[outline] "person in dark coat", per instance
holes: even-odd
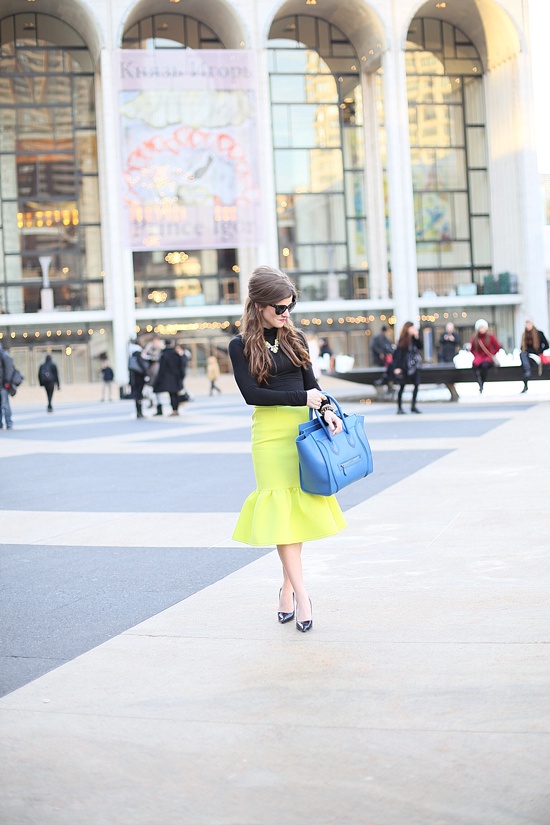
[[[38,378],[40,386],[43,386],[47,395],[47,412],[53,412],[52,402],[55,386],[59,390],[60,386],[57,367],[53,361],[52,356],[48,354],[39,369],[38,374]]]
[[[12,429],[13,424],[10,400],[10,394],[11,380],[14,370],[14,365],[11,357],[8,352],[4,350],[0,341],[0,430],[3,426],[3,418],[5,422],[6,429]]]
[[[439,346],[438,361],[442,363],[452,363],[458,349],[461,345],[461,340],[455,329],[453,322],[448,322],[445,327],[445,331],[441,335],[439,339]]]
[[[131,391],[131,398],[134,398],[136,409],[136,417],[139,419],[144,418],[142,409],[143,393],[144,386],[149,380],[147,373],[147,364],[143,357],[143,349],[137,338],[130,342],[128,351],[129,355],[128,364],[129,375]]]
[[[166,340],[166,346],[160,357],[158,373],[154,385],[154,392],[157,394],[164,392],[168,392],[170,396],[170,400],[172,411],[171,416],[177,416],[180,399],[179,393],[183,390],[183,384],[186,372],[186,359],[183,349],[179,343],[173,347],[170,340]],[[162,406],[160,402],[157,406],[157,411],[156,415],[162,415]]]
[[[406,384],[413,384],[413,390],[411,406],[411,412],[416,413],[422,412],[415,406],[421,377],[422,353],[422,343],[418,328],[411,322],[406,322],[402,329],[396,349],[393,355],[393,374],[400,385],[398,396],[398,414],[403,414],[402,401],[403,392]]]
[[[386,367],[387,363],[387,357],[393,353],[394,347],[392,343],[387,336],[387,326],[382,326],[380,331],[374,338],[372,343],[371,350],[373,357],[374,366]]]

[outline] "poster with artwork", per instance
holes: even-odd
[[[420,226],[417,225],[417,240],[422,241],[426,241],[449,242],[452,237],[452,215],[450,194],[438,192],[430,192],[421,194],[421,211],[420,215],[421,221]]]
[[[120,50],[115,53],[115,75],[117,83],[122,157],[122,194],[129,247],[133,250],[230,248],[257,245],[262,239],[257,117],[257,82],[254,53],[248,51],[220,50],[164,49],[160,50]]]

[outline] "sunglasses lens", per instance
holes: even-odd
[[[288,305],[271,305],[274,309],[277,316],[282,315],[285,311],[292,312],[296,304],[295,301]]]

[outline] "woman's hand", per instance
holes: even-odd
[[[326,410],[323,414],[323,417],[329,428],[330,432],[334,435],[338,434],[342,429],[342,421],[336,413],[330,410]]]
[[[399,368],[397,368],[393,370],[393,372],[396,376],[397,375],[401,374],[402,370]]]
[[[320,390],[316,389],[312,389],[307,391],[307,406],[312,409],[319,409],[322,403],[326,398]]]

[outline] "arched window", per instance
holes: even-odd
[[[416,224],[416,241],[420,296],[434,292],[439,295],[475,293],[491,282],[491,237],[482,64],[476,48],[463,32],[449,24],[432,18],[416,18],[408,31],[406,55],[410,137]]]
[[[41,307],[41,288],[49,283],[53,291],[53,306],[59,309],[103,309],[103,292],[93,67],[86,44],[76,31],[58,19],[42,14],[24,13],[0,20],[0,171],[2,210],[0,218],[0,312],[37,312]]]
[[[324,20],[309,16],[290,16],[274,21],[268,46],[273,134],[276,198],[280,266],[295,277],[304,299],[368,297],[368,259],[367,255],[364,168],[363,111],[358,59],[352,46],[341,31]]]
[[[239,302],[239,271],[236,261],[236,249],[175,250],[171,249],[133,252],[136,307],[196,305]],[[163,49],[168,48],[223,49],[224,45],[214,31],[198,20],[188,15],[170,14],[159,14],[142,19],[124,33],[122,44],[123,49]]]
[[[152,49],[185,47],[195,49],[223,49],[224,45],[216,34],[207,26],[198,20],[188,15],[172,14],[160,14],[144,18],[130,28],[124,33],[122,45],[122,49]]]

